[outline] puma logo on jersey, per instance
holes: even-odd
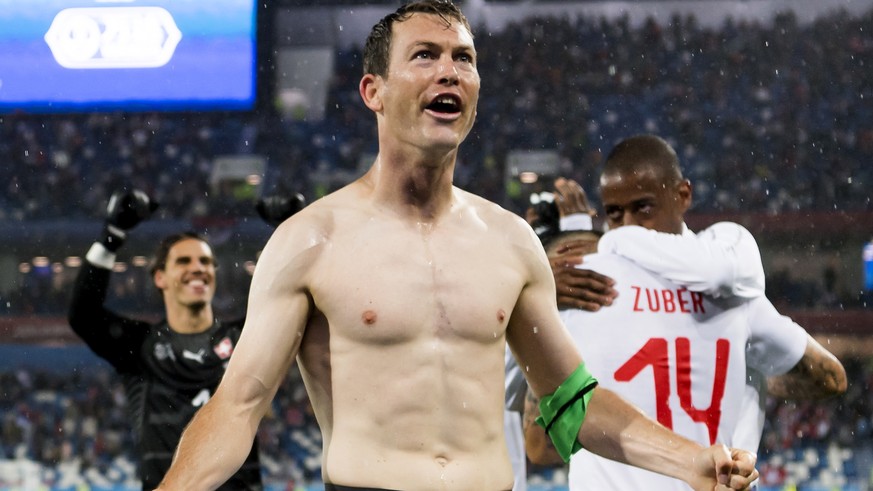
[[[205,349],[201,349],[196,353],[192,352],[188,350],[183,350],[182,354],[183,358],[195,361],[201,364],[205,363],[204,362],[204,357],[206,353]]]
[[[701,314],[705,313],[705,309],[703,303],[703,297],[702,293],[689,291],[685,288],[671,289],[655,289],[636,286],[630,286],[635,291],[633,312],[640,312],[690,313]]]

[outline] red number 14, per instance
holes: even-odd
[[[691,369],[690,342],[688,338],[681,337],[676,339],[676,368],[677,392],[681,406],[692,420],[699,423],[704,423],[707,427],[711,445],[716,441],[721,414],[721,402],[725,391],[730,342],[726,339],[717,339],[716,348],[715,371],[710,406],[705,409],[699,409],[693,405],[691,394]],[[665,338],[652,338],[632,357],[614,373],[615,380],[622,382],[630,381],[648,366],[652,366],[655,391],[657,420],[668,428],[673,429],[672,412],[669,403],[671,389],[670,384],[668,342]]]

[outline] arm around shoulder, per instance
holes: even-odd
[[[607,232],[599,241],[598,252],[618,254],[649,270],[691,290],[718,296],[752,298],[764,295],[765,282],[762,261],[756,241],[749,231],[740,225],[732,222],[719,222],[696,235],[688,231],[682,235],[658,232],[637,226],[626,226]]]

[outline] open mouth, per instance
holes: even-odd
[[[460,112],[461,108],[461,100],[456,96],[448,94],[436,96],[436,98],[425,108],[433,112],[441,114],[456,114]]]
[[[203,279],[199,278],[195,278],[190,280],[185,283],[187,287],[199,292],[205,291],[208,287],[207,282]]]

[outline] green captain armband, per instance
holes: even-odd
[[[542,398],[539,405],[541,414],[535,421],[544,428],[564,462],[569,462],[570,456],[583,447],[578,441],[578,434],[586,414],[588,405],[598,382],[582,363],[553,393]]]

